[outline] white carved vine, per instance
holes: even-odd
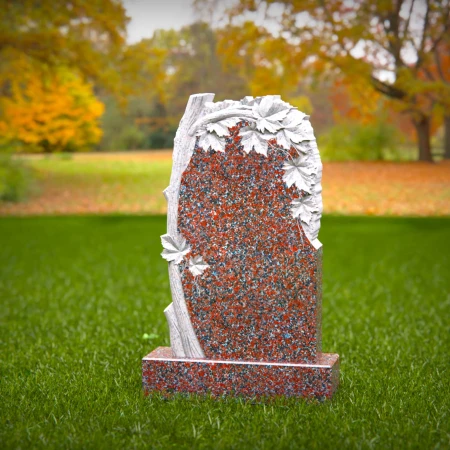
[[[190,97],[185,113],[182,118],[174,140],[173,163],[170,184],[164,193],[168,202],[167,225],[167,234],[162,236],[162,240],[164,248],[163,255],[169,262],[169,277],[173,303],[166,308],[165,313],[169,324],[172,350],[173,354],[178,357],[204,358],[204,354],[191,323],[184,295],[180,270],[178,264],[189,251],[187,244],[182,236],[178,232],[178,214],[179,194],[182,174],[188,165],[194,149],[196,138],[190,135],[189,131],[194,123],[205,113],[205,104],[213,100],[215,94],[197,94]]]

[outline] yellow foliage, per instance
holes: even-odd
[[[84,150],[99,142],[102,134],[98,121],[104,110],[104,105],[96,99],[90,85],[82,81],[80,77],[65,69],[60,69],[51,72],[35,69],[22,72],[16,72],[17,76],[10,83],[10,95],[0,98],[0,140],[5,141],[16,141],[22,145],[21,149],[25,151],[63,151]]]
[[[301,50],[295,45],[280,37],[274,37],[271,33],[252,22],[246,21],[240,26],[228,26],[218,31],[218,53],[224,66],[229,70],[233,70],[241,75],[247,82],[252,96],[260,96],[274,94],[278,94],[288,101],[291,99],[300,101],[300,107],[312,111],[311,102],[304,96],[297,96],[301,80],[299,73],[299,60],[301,61]],[[249,2],[247,6],[253,3]]]
[[[123,77],[121,64],[123,57],[128,18],[122,1],[114,0],[77,0],[73,1],[45,0],[34,1],[28,0],[5,0],[0,2],[0,67],[0,73],[3,67],[10,71],[8,57],[11,51],[29,60],[44,64],[57,70],[61,67],[67,67],[75,70],[85,79],[95,80],[97,84],[121,97],[124,82],[123,78],[127,79],[127,72]]]

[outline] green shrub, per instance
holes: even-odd
[[[348,160],[382,160],[395,158],[397,150],[398,138],[396,130],[393,126],[383,123],[363,125],[352,123],[346,123],[333,126],[329,131],[318,138],[318,143],[322,158],[326,161],[327,160],[343,161]]]
[[[9,155],[0,155],[0,201],[4,201],[17,202],[23,200],[30,192],[34,183],[34,179],[32,171],[23,161],[13,158]]]
[[[121,133],[116,144],[116,149],[121,150],[127,150],[144,149],[146,146],[146,138],[145,134],[140,129],[133,125],[129,125],[124,128]]]
[[[149,149],[158,149],[173,148],[174,142],[174,138],[176,133],[176,129],[172,129],[166,130],[160,129],[162,130],[157,130],[150,133],[149,138]]]

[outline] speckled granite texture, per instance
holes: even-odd
[[[315,364],[294,364],[243,362],[219,360],[193,360],[173,358],[171,349],[166,347],[159,347],[143,359],[143,386],[146,394],[158,392],[166,396],[170,396],[176,393],[208,394],[214,397],[231,396],[237,396],[245,398],[255,398],[281,396],[314,398],[322,400],[331,398],[338,386],[339,358],[337,354],[321,354],[317,359]]]
[[[182,176],[178,215],[179,232],[186,238],[195,256],[200,255],[212,267],[196,278],[189,272],[187,262],[180,264],[184,292],[192,323],[206,357],[212,359],[282,362],[313,362],[320,351],[320,327],[322,250],[316,251],[310,244],[298,222],[292,218],[290,207],[292,200],[300,195],[296,187],[287,188],[283,180],[283,165],[286,159],[286,151],[277,147],[273,140],[266,156],[253,152],[246,154],[239,146],[239,126],[235,126],[227,142],[225,152],[205,151],[197,146],[187,168]]]

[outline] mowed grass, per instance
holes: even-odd
[[[193,397],[164,400],[158,396],[144,397],[141,388],[141,358],[157,346],[169,344],[163,309],[171,301],[166,263],[160,258],[160,235],[166,231],[165,216],[143,217],[139,216],[8,218],[0,219],[0,346],[0,448],[54,448],[110,449],[115,448],[253,448],[257,449],[290,448],[411,448],[426,449],[450,447],[449,309],[450,305],[450,218],[418,219],[324,217],[320,239],[324,242],[323,350],[341,354],[341,384],[334,399],[320,404],[293,399],[262,403],[236,399],[216,400]],[[151,341],[142,339],[144,333],[159,335]]]

